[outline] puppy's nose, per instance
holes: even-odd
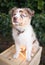
[[[13,22],[17,23],[17,17],[13,17]]]
[[[17,20],[17,18],[15,17],[13,17],[13,20]]]

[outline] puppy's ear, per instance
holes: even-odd
[[[30,9],[31,8],[25,8],[25,10],[28,12],[29,16],[32,16],[30,17],[34,16],[35,11]]]
[[[14,12],[17,8],[18,7],[15,7],[13,8],[9,11],[10,16],[11,15],[12,16]]]

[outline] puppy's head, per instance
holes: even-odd
[[[11,16],[11,20],[13,25],[18,26],[24,26],[30,24],[32,16],[34,16],[34,11],[28,8],[17,8],[15,7],[11,9],[9,13]]]

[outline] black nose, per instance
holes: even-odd
[[[13,22],[17,23],[17,18],[15,17],[13,17]]]
[[[15,16],[13,19],[14,21],[18,19],[16,18]]]

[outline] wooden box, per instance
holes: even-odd
[[[19,57],[16,59],[13,58],[13,56],[15,52],[15,46],[13,44],[12,46],[0,54],[0,65],[39,65],[41,56],[42,47],[39,48],[39,49],[34,56],[33,58],[32,56],[32,60],[29,62],[25,61],[25,54],[21,52],[20,53]]]

